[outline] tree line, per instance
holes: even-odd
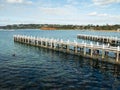
[[[83,30],[83,29],[87,30],[85,29],[96,30],[116,30],[120,29],[120,25],[119,24],[111,25],[105,24],[107,25],[94,25],[90,24],[86,25],[67,25],[53,24],[14,24],[12,25],[0,26],[0,29],[40,29],[44,27],[50,28],[61,29],[78,29]]]

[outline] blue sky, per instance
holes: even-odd
[[[120,0],[0,0],[0,25],[15,24],[31,24],[29,23],[36,24],[75,24],[79,25],[94,24],[101,24],[99,25],[108,24],[120,24]]]

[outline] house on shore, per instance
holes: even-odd
[[[117,32],[120,32],[120,28],[119,29],[118,27]]]

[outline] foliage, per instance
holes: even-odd
[[[103,25],[91,25],[93,24],[85,25],[66,25],[52,24],[16,24],[12,25],[0,26],[0,29],[41,29],[43,27],[51,28],[62,29],[81,29],[79,30],[83,29],[98,30],[115,30],[120,29],[120,25],[119,24],[113,25],[107,25],[109,24]]]

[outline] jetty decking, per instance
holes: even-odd
[[[111,45],[120,45],[120,38],[114,37],[98,36],[90,35],[83,34],[79,34],[78,33],[77,38],[82,39],[91,40],[99,42],[108,43]]]
[[[95,45],[91,43],[92,44],[83,43],[79,43],[74,40],[74,42],[70,42],[68,39],[68,41],[64,41],[61,39],[54,39],[44,38],[36,37],[21,35],[14,35],[14,41],[17,42],[26,44],[35,46],[44,48],[51,49],[56,51],[63,52],[76,55],[80,56],[84,56],[86,58],[90,58],[99,60],[115,64],[120,64],[120,49],[119,45],[118,47],[106,46],[104,44],[102,45]],[[107,55],[110,53],[114,53],[114,55],[113,56],[109,55],[111,56]]]

